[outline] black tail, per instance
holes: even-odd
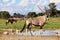
[[[21,31],[19,32],[23,32],[23,29],[24,31],[26,24],[26,20],[25,23]]]

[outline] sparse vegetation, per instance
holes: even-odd
[[[10,24],[10,22],[7,26],[5,23],[6,20],[4,19],[0,19],[0,29],[22,29],[23,26],[25,22],[25,20],[18,20],[18,22],[16,23]],[[43,28],[44,29],[56,29],[60,28],[60,18],[51,18],[53,17],[49,18],[49,21],[47,21]],[[39,29],[39,27],[34,27],[31,29]]]

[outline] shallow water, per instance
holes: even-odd
[[[25,32],[20,33],[16,33],[16,35],[25,36],[32,36],[30,35],[37,36],[60,36],[60,30],[43,30],[45,31],[41,30],[38,30],[34,31],[28,31],[27,33]]]

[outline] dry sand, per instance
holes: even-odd
[[[0,40],[60,40],[60,37],[56,36],[24,36],[12,35],[1,35],[0,33]]]

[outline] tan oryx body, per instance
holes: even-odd
[[[45,15],[41,16],[40,16],[33,18],[28,18],[25,22],[25,24],[23,28],[20,32],[22,32],[24,30],[25,26],[27,26],[27,30],[28,28],[30,31],[32,26],[30,25],[39,26],[40,26],[40,28],[41,30],[44,25],[47,19],[47,16]]]
[[[26,20],[26,25],[31,24],[35,25],[39,25],[42,26],[46,21],[45,16],[41,16],[34,18],[30,18]]]

